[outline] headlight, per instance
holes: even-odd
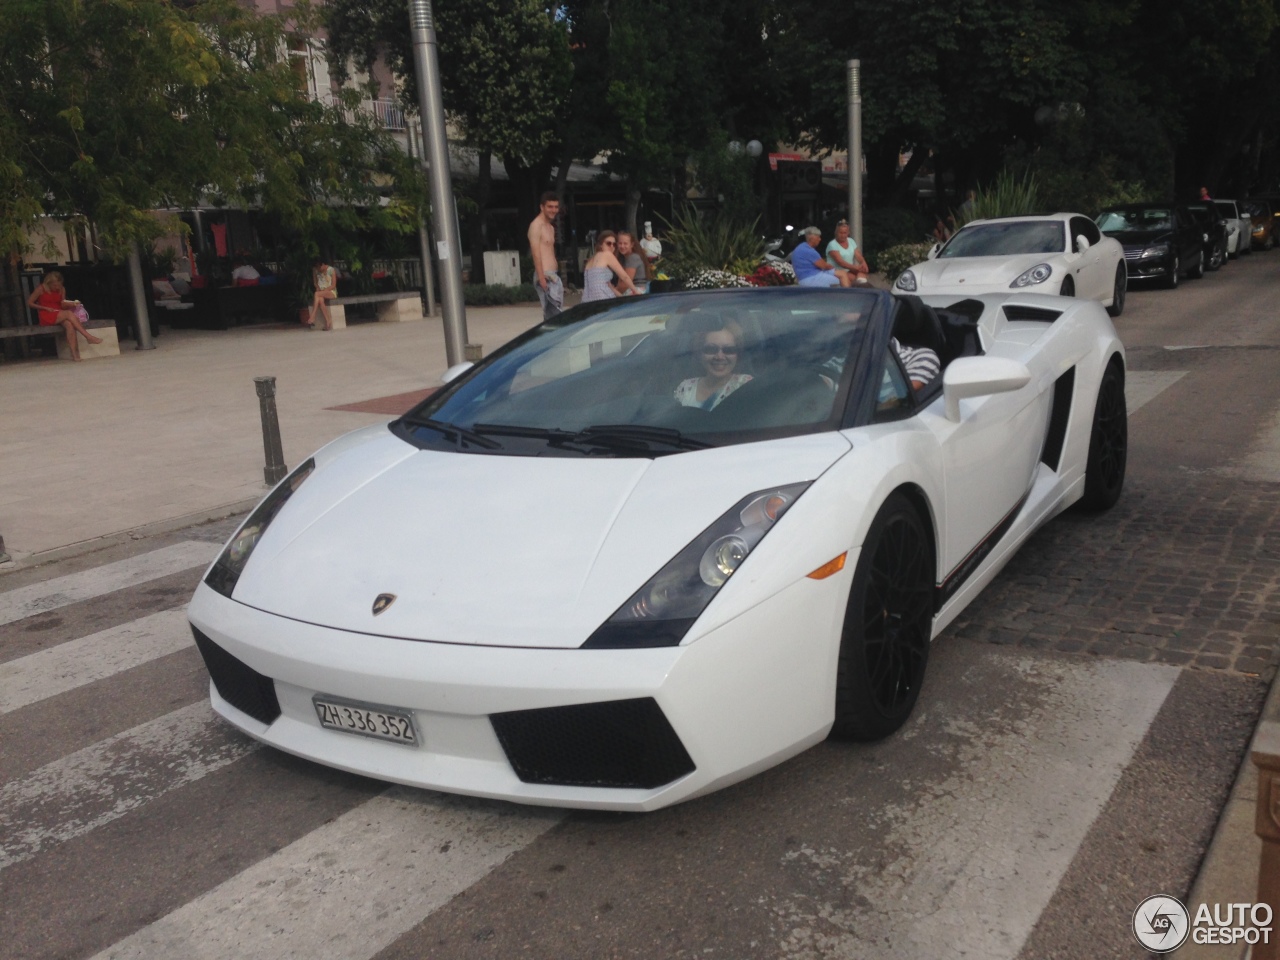
[[[230,540],[205,579],[205,584],[230,599],[235,586],[249,558],[266,529],[293,493],[315,469],[314,459],[308,459],[264,498]]]
[[[898,278],[895,283],[895,288],[908,292],[913,292],[917,290],[917,280],[912,270],[906,269]]]
[[[1140,257],[1142,259],[1167,256],[1171,250],[1169,244],[1159,244],[1144,249]]]
[[[676,646],[713,597],[809,484],[800,483],[755,492],[737,503],[683,549],[595,631],[582,646],[586,649],[607,649]]]
[[[1041,283],[1048,279],[1052,273],[1052,267],[1045,262],[1034,266],[1025,271],[1010,284],[1010,288],[1020,288]]]

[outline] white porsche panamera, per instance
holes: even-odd
[[[1114,318],[1122,314],[1127,288],[1127,275],[1122,244],[1102,235],[1093,220],[1078,214],[1060,213],[1049,216],[1030,216],[970,221],[945,242],[931,249],[929,259],[906,270],[896,279],[895,290],[904,293],[973,296],[980,294],[1018,292],[1055,294],[1099,301]]]
[[[647,811],[715,790],[772,766],[830,735],[874,740],[903,725],[921,692],[931,640],[975,597],[1035,529],[1075,502],[1103,510],[1121,495],[1127,446],[1124,350],[1103,308],[1090,301],[1022,294],[965,299],[894,297],[884,291],[784,289],[663,294],[584,305],[528,331],[397,421],[356,431],[322,448],[263,499],[211,566],[188,608],[195,638],[210,673],[212,706],[236,727],[276,748],[331,766],[405,784],[527,803]],[[942,375],[915,388],[906,347],[936,352]]]

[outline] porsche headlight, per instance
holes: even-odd
[[[1143,259],[1161,257],[1168,255],[1171,247],[1167,244],[1157,244],[1143,250],[1140,258]]]
[[[308,459],[264,498],[230,540],[205,579],[205,584],[230,599],[235,586],[249,558],[266,529],[290,497],[315,469],[314,459]]]
[[[605,649],[677,646],[693,623],[753,549],[810,484],[800,483],[759,491],[744,498],[701,533],[634,594],[582,644],[584,649]]]
[[[1010,284],[1010,288],[1021,288],[1042,283],[1052,275],[1052,267],[1045,262],[1034,266],[1025,271]]]
[[[908,292],[913,292],[917,290],[917,280],[912,270],[907,269],[899,276],[894,285],[897,289]]]

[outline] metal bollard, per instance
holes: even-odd
[[[11,558],[5,550],[3,536],[0,534],[0,563],[10,562]]]
[[[1280,912],[1280,721],[1266,721],[1259,725],[1250,758],[1259,771],[1259,785],[1256,809],[1255,831],[1262,841],[1262,854],[1259,869],[1256,903],[1269,904],[1274,912]],[[1255,943],[1252,948],[1252,960],[1280,960],[1280,947],[1275,936],[1277,925],[1273,919],[1272,927],[1273,933],[1268,943]]]
[[[275,400],[275,388],[276,378],[272,376],[254,377],[255,388],[259,399],[265,459],[264,478],[267,485],[275,485],[287,474],[287,468],[284,462],[281,437]]]

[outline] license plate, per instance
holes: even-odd
[[[408,745],[417,745],[418,741],[412,717],[409,712],[396,709],[327,697],[313,696],[313,703],[320,723],[323,727]]]

